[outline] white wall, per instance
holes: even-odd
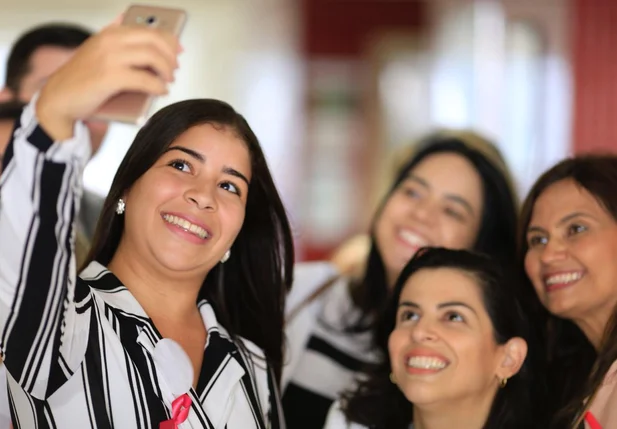
[[[297,136],[300,125],[300,69],[297,55],[298,35],[298,17],[294,2],[283,0],[178,0],[172,1],[148,0],[149,5],[173,5],[187,10],[189,17],[182,39],[185,51],[182,55],[176,81],[169,95],[156,102],[156,108],[187,98],[218,98],[228,102],[245,115],[260,139],[283,194],[290,200],[294,187],[294,154],[300,141]],[[130,3],[122,0],[0,0],[0,65],[4,63],[7,48],[20,32],[39,23],[58,20],[75,22],[97,30],[115,18]],[[98,156],[92,160],[85,173],[85,186],[103,195],[108,191],[114,173],[136,132],[134,127],[114,124]],[[1,69],[0,78],[4,83],[4,68]]]
[[[433,121],[437,125],[449,127],[471,127],[493,139],[499,144],[516,177],[520,194],[524,195],[540,173],[569,153],[571,140],[570,123],[572,90],[569,48],[571,4],[569,0],[434,0],[430,2],[434,26],[432,35],[434,62],[431,88],[432,94],[430,106]],[[526,24],[538,37],[543,50],[534,53],[532,43],[512,49],[512,28]]]

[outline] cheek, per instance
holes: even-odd
[[[399,366],[399,357],[402,350],[404,350],[407,344],[407,337],[404,333],[402,329],[396,327],[392,332],[389,337],[388,344],[388,348],[391,364],[393,369]]]
[[[448,218],[446,219],[442,219],[442,236],[444,241],[441,245],[448,248],[457,249],[470,249],[474,246],[477,236],[477,229],[467,224],[463,224]]]
[[[136,210],[142,212],[158,208],[161,205],[175,198],[181,197],[183,195],[181,183],[173,178],[147,172],[132,187],[127,199],[127,212],[131,206]]]
[[[461,373],[464,377],[473,378],[484,378],[492,376],[492,370],[494,366],[496,358],[496,349],[494,344],[487,339],[479,338],[475,337],[458,338],[457,345],[454,341],[450,343],[452,347],[457,349],[457,355],[463,367]]]
[[[535,251],[531,250],[532,251],[527,251],[524,260],[524,267],[525,273],[530,281],[538,297],[542,298],[544,294],[543,293],[543,282],[541,278],[540,269],[540,264],[539,257]]]

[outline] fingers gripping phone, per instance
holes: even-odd
[[[146,93],[134,92],[124,92],[116,95],[108,100],[94,115],[92,119],[109,122],[118,122],[141,125],[144,123],[153,103],[155,97]],[[186,20],[186,12],[179,9],[166,8],[142,5],[132,5],[126,10],[121,25],[132,26],[144,26],[168,32],[179,38]]]

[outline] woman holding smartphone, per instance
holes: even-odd
[[[97,228],[87,266],[78,277],[74,251],[74,219],[82,192],[81,171],[91,152],[83,120],[90,117],[108,98],[127,90],[161,96],[172,79],[180,48],[176,37],[151,29],[111,26],[89,39],[66,65],[50,78],[38,97],[24,109],[15,137],[7,149],[0,190],[0,353],[6,366],[14,423],[20,427],[97,428],[243,428],[280,428],[277,386],[281,375],[284,298],[291,281],[293,250],[288,220],[258,142],[245,120],[226,104],[215,100],[191,100],[170,105],[153,116],[137,135],[116,174]]]

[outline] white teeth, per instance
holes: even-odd
[[[425,369],[442,369],[446,367],[447,363],[440,359],[434,357],[420,356],[416,356],[414,357],[410,357],[407,363],[407,365],[414,368]]]
[[[203,239],[209,238],[208,232],[200,226],[193,224],[186,220],[173,215],[166,214],[162,217],[168,223],[176,225],[180,227],[186,231],[191,233]]]
[[[566,284],[574,282],[580,279],[582,275],[579,271],[574,273],[568,273],[555,275],[548,277],[545,281],[546,285],[561,284]]]
[[[399,236],[405,241],[412,246],[417,247],[423,247],[427,245],[427,243],[425,239],[412,232],[408,230],[399,230]]]

